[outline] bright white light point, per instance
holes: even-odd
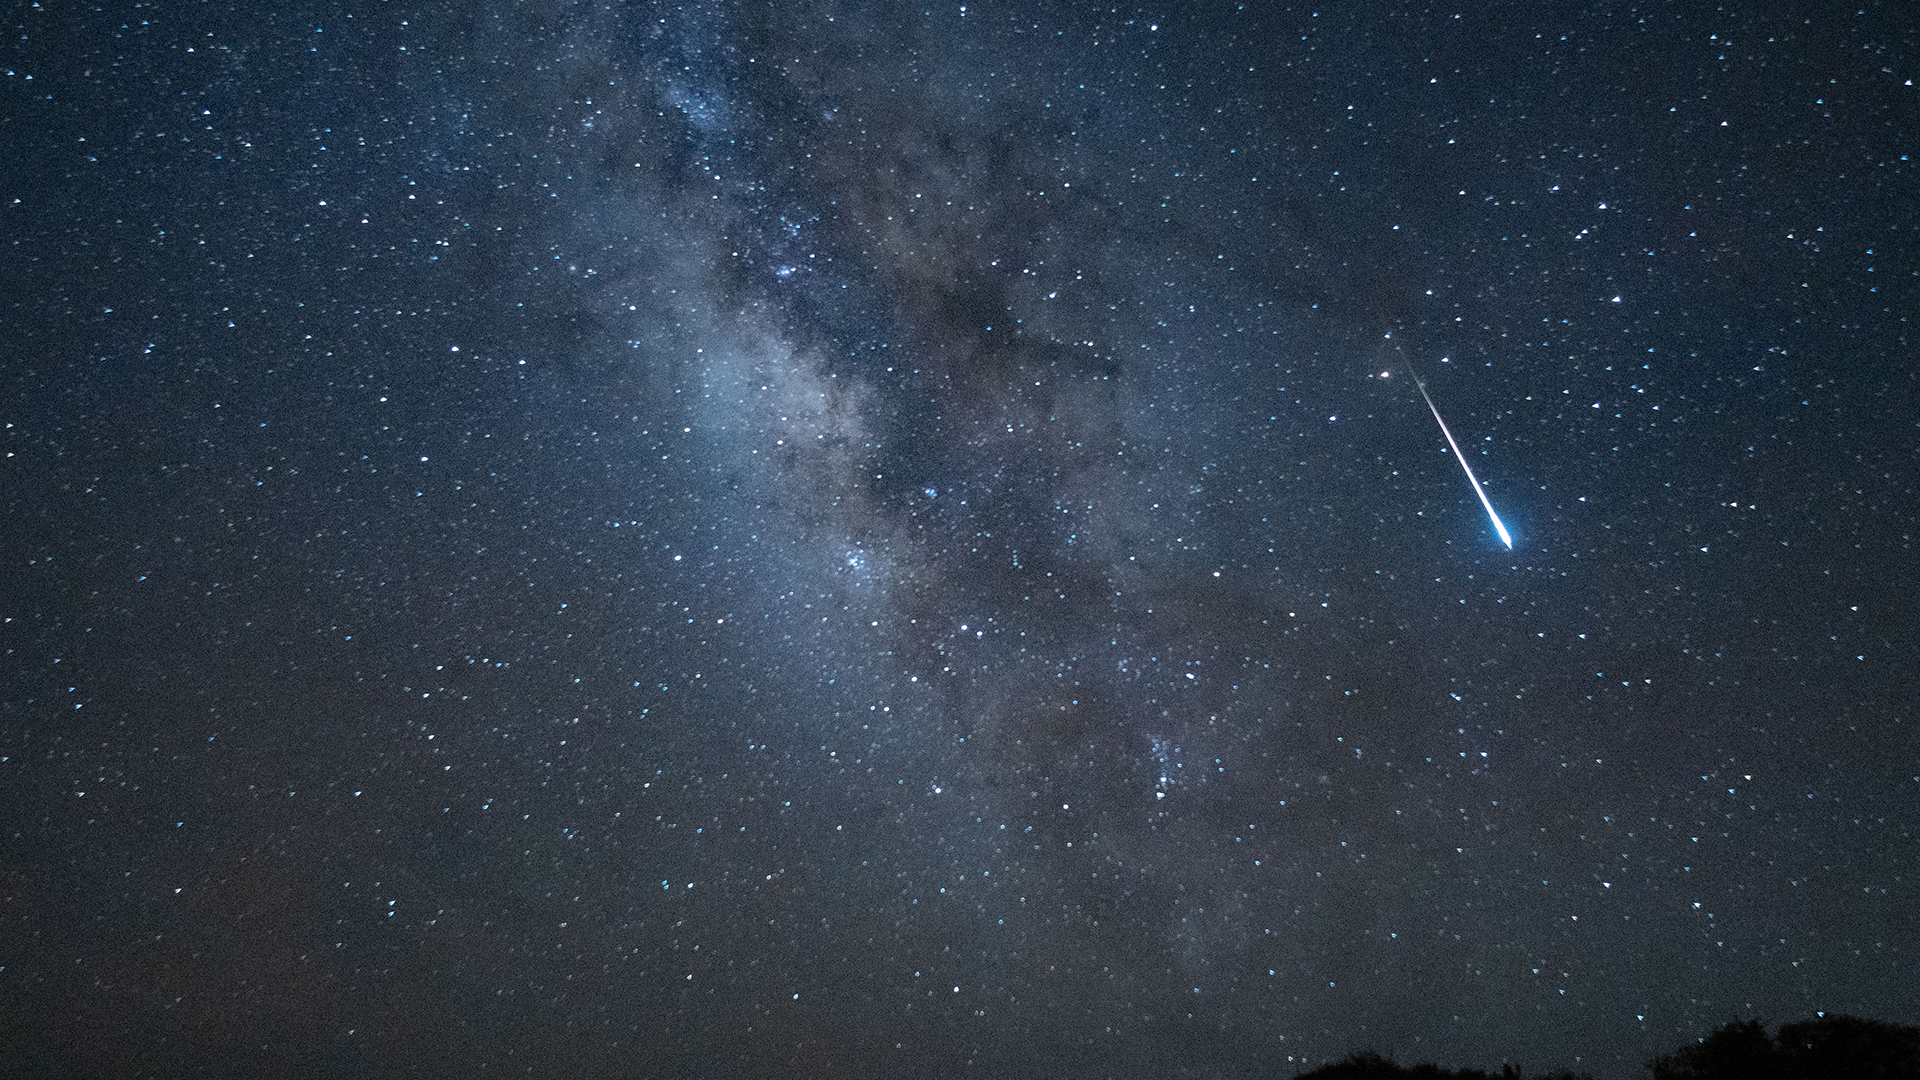
[[[1610,302],[1617,303],[1622,302],[1622,296],[1617,295],[1612,297]]]

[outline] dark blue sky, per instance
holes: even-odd
[[[9,15],[0,124],[5,296],[0,636],[0,1048],[23,1066],[83,1075],[724,1075],[1285,1076],[1360,1048],[1455,1066],[1569,1068],[1612,1080],[1732,1019],[1917,1018],[1915,522],[1916,29],[1897,4],[1708,16],[1689,4],[1545,15],[1528,5],[1353,13],[1247,5],[534,4],[267,9],[165,3],[30,7]],[[1417,371],[1516,542],[1504,548],[1408,374]]]

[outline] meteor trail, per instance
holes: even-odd
[[[1499,536],[1509,551],[1513,546],[1512,538],[1497,515],[1464,455],[1441,416],[1435,404],[1408,359],[1406,365],[1410,375],[1433,414],[1448,443],[1462,467]]]

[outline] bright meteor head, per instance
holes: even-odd
[[[1488,511],[1494,527],[1508,550],[1512,550],[1513,544],[1512,538],[1497,515],[1495,515],[1489,506]]]

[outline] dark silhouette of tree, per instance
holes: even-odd
[[[1751,1020],[1726,1024],[1698,1043],[1647,1063],[1655,1080],[1913,1080],[1920,1077],[1920,1028],[1837,1015],[1783,1025],[1777,1037],[1770,1038],[1760,1023]]]
[[[1920,1028],[1885,1023],[1848,1016],[1838,1015],[1782,1026],[1776,1040],[1781,1052],[1807,1080],[1910,1080],[1920,1076]]]
[[[1779,1071],[1772,1041],[1758,1021],[1749,1020],[1726,1024],[1695,1045],[1655,1059],[1648,1065],[1656,1080],[1777,1080],[1785,1080]]]
[[[1411,1066],[1400,1066],[1374,1052],[1364,1051],[1352,1054],[1344,1060],[1299,1075],[1295,1080],[1523,1080],[1521,1071],[1512,1064],[1505,1065],[1499,1074],[1492,1074],[1476,1069],[1449,1070],[1427,1063]],[[1590,1076],[1562,1072],[1540,1076],[1535,1080],[1593,1080]]]
[[[1646,1063],[1655,1080],[1920,1080],[1920,1028],[1835,1014],[1783,1025],[1772,1038],[1760,1022],[1751,1020],[1728,1023],[1700,1041]],[[1300,1074],[1294,1080],[1523,1080],[1521,1071],[1509,1063],[1497,1075],[1474,1069],[1447,1070],[1431,1063],[1403,1067],[1373,1051],[1359,1051],[1338,1062]],[[1593,1080],[1590,1076],[1565,1071],[1537,1076],[1534,1080]]]

